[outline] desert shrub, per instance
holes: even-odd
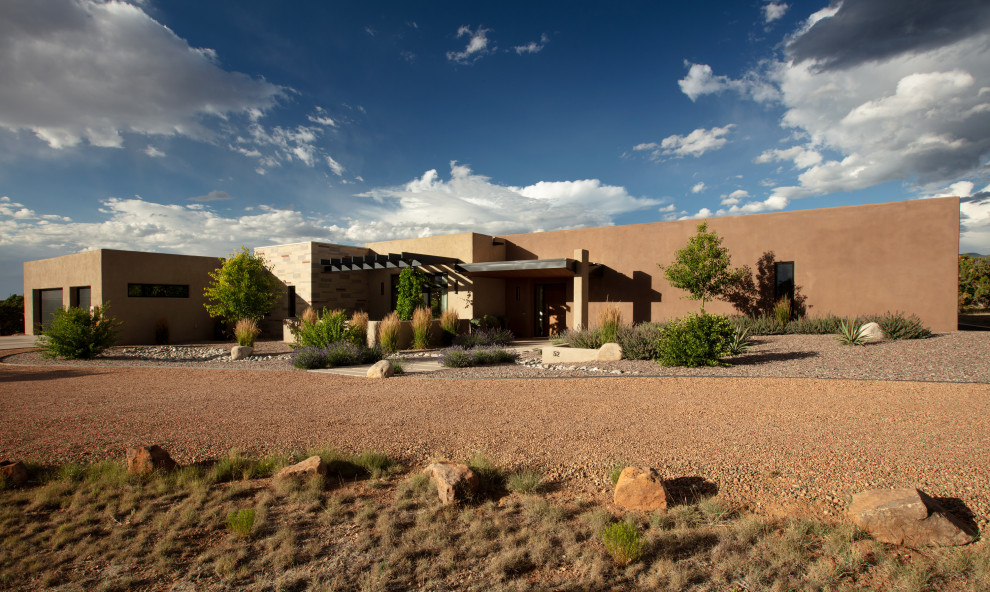
[[[230,531],[239,536],[246,537],[250,535],[255,521],[256,513],[254,509],[242,509],[235,512],[231,512],[227,515],[226,520],[227,525]]]
[[[789,323],[792,317],[792,306],[789,296],[785,295],[776,302],[773,311],[774,316],[780,325],[785,326]]]
[[[393,353],[398,350],[398,336],[401,322],[397,313],[391,312],[379,323],[378,330],[378,343],[384,353]]]
[[[618,306],[614,303],[610,302],[606,302],[599,312],[597,318],[601,339],[603,343],[617,342],[618,334],[622,326],[622,313]]]
[[[442,334],[442,341],[445,346],[451,345],[459,332],[459,315],[455,309],[448,309],[441,314],[440,323]]]
[[[350,322],[350,329],[352,333],[353,340],[357,343],[362,344],[367,344],[367,335],[369,318],[368,312],[358,311],[353,313]]]
[[[43,356],[49,358],[89,359],[101,353],[114,343],[120,323],[108,316],[109,302],[102,307],[96,305],[91,310],[74,307],[67,309],[59,309],[54,313],[51,324],[43,331],[44,339],[38,341],[38,345],[43,351]]]
[[[506,486],[511,491],[524,494],[535,493],[541,487],[543,479],[542,475],[537,471],[530,469],[523,469],[510,473],[506,479]]]
[[[325,353],[322,348],[310,346],[302,346],[294,349],[291,355],[292,363],[294,367],[302,369],[316,369],[326,367],[327,362]]]
[[[421,306],[415,309],[412,316],[413,349],[427,349],[430,344],[431,333],[432,315],[428,308]]]
[[[167,345],[170,341],[170,329],[168,320],[163,317],[157,320],[154,327],[155,341],[156,345]]]
[[[339,341],[331,344],[324,348],[324,352],[326,363],[328,367],[333,367],[355,365],[361,363],[362,358],[360,348],[352,343],[343,341]]]
[[[666,366],[682,366],[691,367],[725,365],[720,359],[730,354],[729,345],[735,332],[735,328],[726,316],[706,314],[690,314],[668,325],[659,345],[659,362]]]
[[[317,323],[319,320],[319,315],[316,310],[309,306],[303,313],[300,318],[301,321],[313,324]]]
[[[255,319],[244,318],[237,321],[234,330],[234,334],[238,345],[243,346],[253,347],[260,330]]]
[[[513,333],[507,329],[490,328],[478,330],[468,334],[458,335],[454,340],[454,344],[466,348],[501,346],[508,346],[514,339]]]
[[[868,315],[857,320],[861,323],[877,322],[883,332],[885,339],[921,339],[931,337],[932,333],[917,316],[896,312],[888,312],[881,315]]]
[[[481,365],[487,365],[513,362],[518,358],[518,354],[498,347],[479,347],[468,349],[456,345],[441,351],[440,362],[444,367],[458,368]]]
[[[605,343],[602,331],[598,328],[590,329],[569,329],[559,334],[553,341],[556,344],[565,344],[571,347],[577,348],[598,349]]]
[[[864,325],[859,323],[855,320],[842,320],[840,324],[838,335],[839,341],[844,345],[864,346],[866,343]]]
[[[785,333],[785,327],[773,315],[763,315],[755,317],[737,316],[730,319],[733,325],[741,330],[744,329],[748,331],[750,335],[777,335]]]
[[[749,352],[752,344],[748,336],[748,330],[736,327],[728,345],[729,354],[734,356]]]
[[[787,324],[786,328],[786,332],[790,334],[833,334],[837,332],[842,319],[832,315],[828,315],[824,317],[803,317],[795,319]]]
[[[639,559],[643,549],[643,541],[642,534],[637,526],[629,522],[622,521],[611,524],[599,533],[599,538],[609,554],[618,565],[625,566]]]
[[[666,325],[662,323],[641,323],[632,327],[620,329],[617,339],[622,349],[623,357],[627,359],[644,360],[653,360],[659,358],[659,343]]]
[[[360,346],[366,344],[366,338],[362,340],[359,330],[354,329],[345,310],[337,310],[329,311],[325,309],[319,315],[308,308],[292,331],[298,346],[326,347],[333,343],[347,341]]]

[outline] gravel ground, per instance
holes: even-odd
[[[852,492],[875,487],[915,486],[973,513],[973,521],[983,530],[990,515],[990,395],[987,378],[990,334],[955,333],[920,342],[883,344],[864,348],[834,347],[833,338],[792,336],[762,339],[758,350],[734,367],[693,371],[645,366],[653,372],[720,374],[723,378],[681,376],[649,377],[581,372],[590,379],[542,379],[540,373],[569,373],[514,365],[479,371],[442,371],[423,378],[406,377],[381,381],[296,371],[270,371],[287,364],[275,358],[253,362],[155,362],[169,367],[120,367],[120,355],[77,367],[0,365],[0,458],[51,462],[121,457],[125,447],[139,443],[159,443],[182,463],[214,459],[234,447],[254,452],[283,451],[326,443],[351,452],[370,448],[395,455],[413,467],[437,458],[465,459],[478,450],[505,467],[535,466],[556,482],[559,495],[579,495],[607,501],[611,487],[605,476],[614,462],[655,466],[669,479],[678,479],[768,514],[836,516]],[[519,372],[532,380],[450,380],[451,375],[472,378],[499,372]],[[981,381],[965,383],[904,381],[912,379]],[[23,363],[31,354],[16,353],[5,358]],[[834,378],[830,380],[775,377],[804,375]],[[862,379],[896,377],[898,383]],[[218,364],[234,369],[196,370]]]

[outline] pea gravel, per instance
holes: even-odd
[[[990,333],[959,332],[915,342],[892,342],[860,348],[840,347],[832,336],[786,336],[765,338],[733,367],[694,370],[662,368],[651,363],[619,362],[599,370],[550,370],[518,364],[481,369],[445,370],[423,377],[408,376],[382,381],[289,370],[278,344],[261,345],[262,358],[253,362],[156,361],[157,367],[128,367],[134,360],[107,358],[75,365],[44,365],[37,353],[6,354],[0,367],[0,458],[54,462],[121,457],[127,445],[160,443],[181,463],[214,459],[233,448],[261,453],[328,444],[350,452],[371,449],[395,455],[413,467],[434,458],[465,459],[480,451],[504,467],[534,466],[559,485],[560,494],[607,497],[611,486],[606,475],[613,463],[655,466],[669,479],[680,479],[764,513],[802,514],[822,518],[837,516],[851,494],[867,488],[915,486],[971,515],[982,531],[990,515],[990,374]],[[495,376],[502,372],[529,379],[451,380]]]

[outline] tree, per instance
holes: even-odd
[[[414,311],[417,307],[423,304],[423,287],[426,282],[426,279],[421,271],[410,266],[403,268],[400,272],[397,298],[396,303],[396,311],[399,316],[400,320],[407,321],[412,319]]]
[[[730,287],[742,280],[745,274],[744,270],[731,268],[731,258],[727,248],[722,246],[722,239],[713,231],[709,232],[706,221],[697,227],[697,234],[689,239],[685,247],[675,252],[674,262],[667,266],[657,265],[663,270],[668,281],[672,286],[690,292],[686,298],[701,301],[701,310],[703,314],[705,302],[718,298],[722,298]]]
[[[969,255],[960,255],[958,279],[959,283],[958,295],[960,308],[967,307],[985,308],[990,306],[990,258],[984,257],[973,257]]]
[[[229,324],[243,318],[260,321],[281,297],[284,291],[284,285],[271,273],[271,268],[263,256],[255,256],[246,248],[242,246],[239,252],[232,254],[226,259],[220,259],[221,265],[209,274],[211,279],[203,293],[209,302],[204,305],[211,317],[222,319]]]
[[[24,300],[22,295],[12,294],[6,300],[0,301],[0,335],[9,335],[23,332],[25,330],[24,319]]]

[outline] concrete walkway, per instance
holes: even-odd
[[[29,348],[35,347],[36,336],[31,335],[17,335],[13,336],[0,336],[0,350],[5,350]]]

